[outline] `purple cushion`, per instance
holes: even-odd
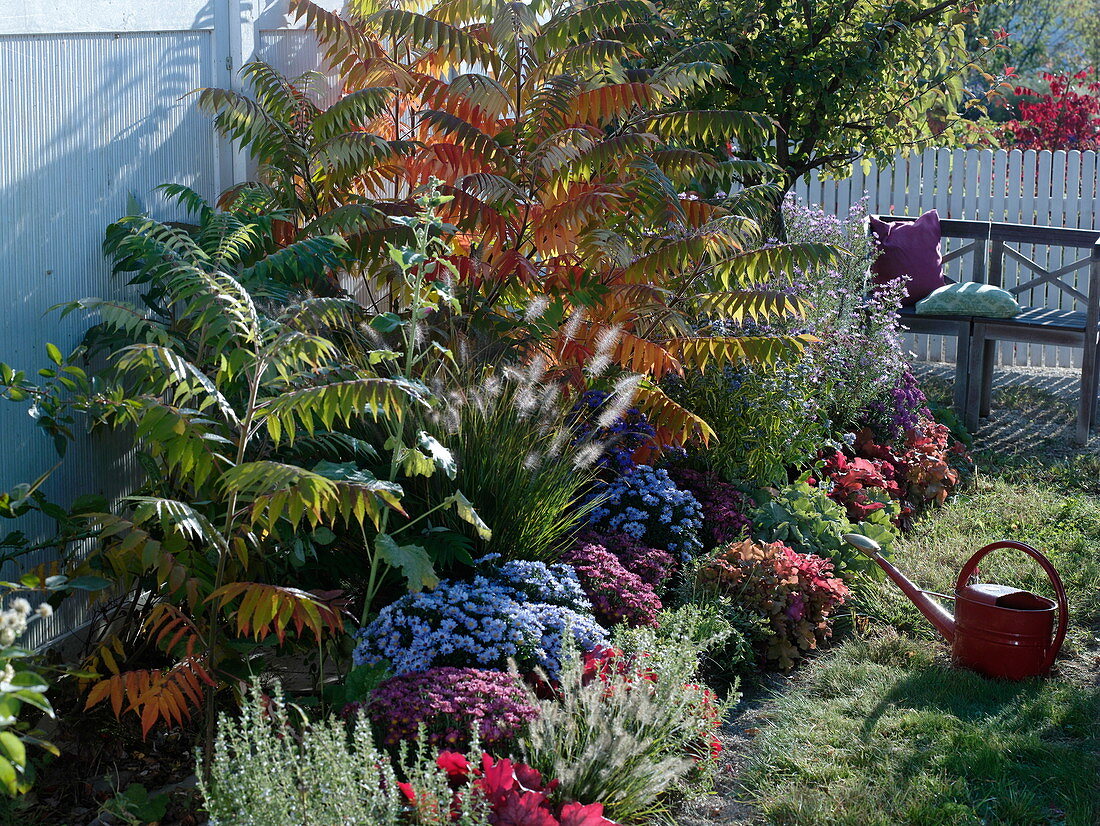
[[[937,211],[933,209],[912,222],[883,222],[872,216],[869,222],[880,253],[870,270],[875,274],[874,283],[881,284],[905,276],[909,277],[907,288],[908,294],[902,302],[902,306],[911,306],[945,284],[940,248],[941,230]]]

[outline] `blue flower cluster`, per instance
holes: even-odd
[[[504,669],[510,658],[522,669],[540,666],[553,678],[558,675],[563,639],[570,632],[578,649],[585,652],[606,641],[606,631],[598,625],[575,572],[570,566],[516,560],[492,569],[484,565],[485,559],[479,561],[480,571],[470,582],[444,580],[433,590],[409,594],[386,606],[370,624],[360,630],[352,659],[357,666],[388,660],[396,674],[419,672],[435,666],[449,665]]]
[[[574,404],[570,414],[570,420],[575,433],[575,443],[591,440],[602,442],[606,447],[596,463],[617,473],[626,473],[634,467],[633,457],[638,448],[655,441],[656,432],[644,413],[634,406],[624,410],[610,424],[600,425],[600,419],[609,411],[607,406],[612,394],[601,390],[589,390],[582,394]]]
[[[702,550],[700,535],[703,522],[701,505],[690,492],[678,489],[665,470],[639,464],[634,470],[604,487],[600,504],[591,511],[590,518],[593,530],[605,534],[623,533],[652,547],[665,549],[680,556],[684,561]]]

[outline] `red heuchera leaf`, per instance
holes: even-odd
[[[464,780],[472,775],[477,778],[474,782],[484,795],[489,807],[489,821],[494,826],[615,826],[614,822],[604,818],[602,804],[565,803],[557,817],[546,795],[559,785],[557,779],[545,784],[541,774],[533,767],[504,758],[498,759],[487,753],[483,753],[480,767],[473,767],[463,755],[449,751],[442,751],[437,757],[437,764],[453,780]],[[411,803],[416,803],[416,793],[408,783],[399,783],[399,788]],[[460,810],[461,790],[466,785],[460,784],[452,802],[452,812],[456,813]],[[706,689],[709,698],[713,701],[713,693]],[[684,687],[699,690],[699,686]]]
[[[542,776],[537,770],[525,764],[517,763],[513,767],[514,775],[520,786],[526,790],[537,791],[541,791],[545,789]]]
[[[478,783],[485,794],[490,806],[494,809],[503,802],[507,795],[518,787],[512,762],[507,757],[496,761],[488,754],[482,754],[482,776]]]
[[[490,815],[490,822],[496,826],[559,826],[559,822],[544,805],[546,799],[543,794],[535,792],[517,792],[513,791],[508,793],[500,803],[493,806]]]
[[[603,816],[603,804],[597,803],[584,805],[574,802],[565,804],[562,808],[559,820],[561,826],[609,826],[614,823]]]

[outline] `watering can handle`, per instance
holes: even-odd
[[[1032,557],[1043,569],[1054,588],[1058,607],[1058,623],[1057,630],[1049,648],[1041,672],[1046,673],[1050,668],[1064,640],[1068,623],[1068,604],[1063,584],[1054,566],[1040,551],[1026,544],[1011,540],[1001,540],[987,545],[976,552],[965,564],[958,577],[955,589],[956,593],[968,584],[982,558],[991,551],[1004,548],[1018,550]]]

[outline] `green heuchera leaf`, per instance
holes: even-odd
[[[457,468],[453,453],[427,432],[420,430],[417,435],[418,448],[430,457],[435,467],[441,470],[446,474],[447,478],[453,480],[456,476]]]
[[[856,524],[850,522],[842,506],[828,497],[826,492],[801,480],[784,488],[754,513],[754,522],[757,526],[754,537],[765,542],[782,542],[800,553],[810,553],[833,560],[838,572],[861,572],[881,577],[882,572],[878,565],[847,544],[842,538],[843,533],[859,533],[879,542],[887,556],[897,533],[891,520],[901,511],[897,503],[884,500],[885,508],[872,512],[866,521]]]
[[[449,498],[455,504],[458,515],[461,519],[474,526],[481,538],[486,541],[490,540],[492,536],[492,531],[477,513],[472,504],[459,490]]]
[[[406,579],[410,591],[415,592],[438,585],[439,580],[427,551],[421,545],[399,545],[390,534],[379,533],[375,541],[375,551],[390,565],[401,570]]]

